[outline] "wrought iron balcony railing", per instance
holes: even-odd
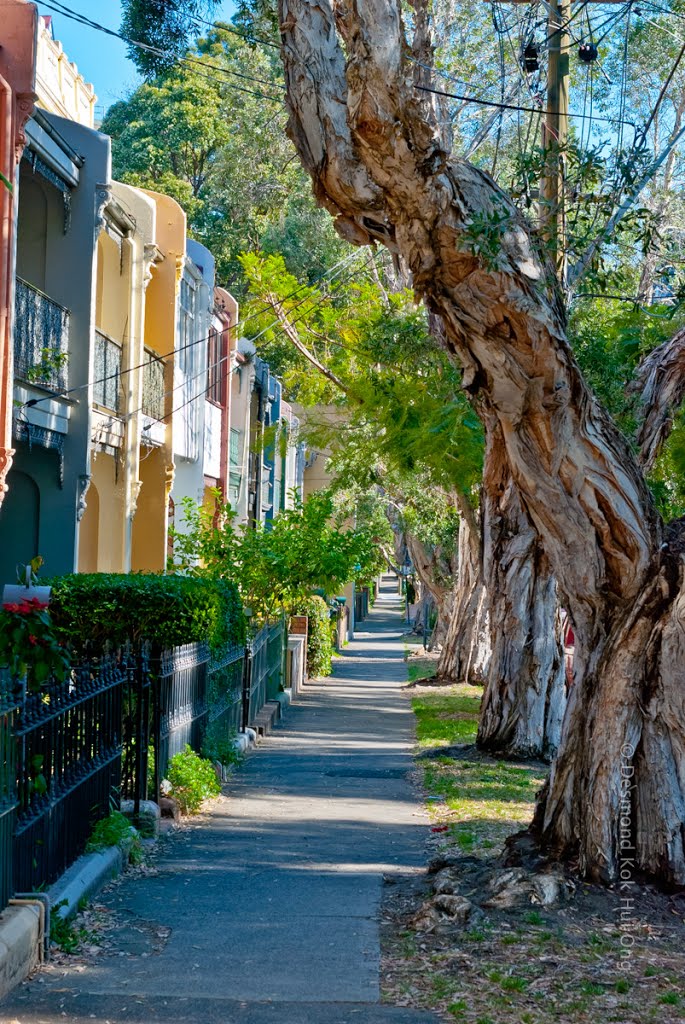
[[[143,368],[142,395],[142,411],[144,415],[159,421],[163,420],[165,415],[165,362],[150,350],[146,348],[145,353],[146,361]]]
[[[120,406],[122,349],[120,345],[100,331],[95,330],[95,348],[93,402],[115,413],[119,412]]]
[[[15,293],[14,356],[16,377],[28,382],[39,384],[57,392],[65,391],[68,383],[67,372],[70,312],[38,289],[17,277]]]

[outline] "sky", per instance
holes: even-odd
[[[118,100],[126,97],[139,81],[135,68],[127,57],[125,43],[92,28],[81,25],[64,15],[52,10],[35,0],[40,13],[53,16],[54,37],[62,43],[65,52],[71,61],[75,63],[86,81],[93,84],[97,97],[96,119],[100,119],[107,107]],[[119,30],[121,22],[121,5],[119,0],[61,0],[63,6],[115,31]],[[228,19],[235,8],[229,0],[224,0],[215,17]]]

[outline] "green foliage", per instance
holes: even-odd
[[[569,338],[585,378],[606,408],[629,435],[634,428],[634,414],[628,386],[638,364],[642,358],[675,333],[683,319],[683,314],[672,310],[673,315],[650,316],[637,307],[608,300],[587,301],[580,296],[572,311],[569,327]]]
[[[661,514],[666,521],[685,515],[685,407],[681,409],[673,418],[673,429],[657,459],[653,470],[648,480]]]
[[[638,307],[602,300],[591,302],[579,302],[573,312],[570,323],[569,337],[586,380],[629,439],[634,436],[640,411],[630,384],[642,359],[657,347],[676,333],[683,321],[683,312],[674,308],[669,315],[649,315]],[[660,454],[648,481],[660,512],[666,520],[685,514],[685,414],[682,410],[674,416],[673,429]]]
[[[128,39],[145,44],[146,48],[130,45],[128,51],[129,56],[141,74],[148,75],[169,70],[184,53],[190,40],[197,32],[197,16],[211,17],[219,5],[219,0],[122,0],[122,18],[121,34]]]
[[[172,785],[172,794],[179,802],[184,813],[191,814],[197,811],[204,800],[220,794],[221,788],[211,761],[201,757],[186,744],[185,750],[175,755],[170,759],[167,774],[168,778]]]
[[[511,213],[502,202],[493,204],[493,208],[475,213],[461,235],[460,243],[466,251],[477,257],[481,266],[489,270],[501,269],[503,259],[502,242],[503,236],[511,224]]]
[[[283,254],[290,269],[306,278],[318,277],[339,259],[346,246],[334,232],[329,215],[314,204],[308,179],[285,132],[286,116],[281,99],[282,71],[277,49],[249,43],[219,25],[188,52],[187,62],[163,69],[162,73],[134,91],[129,98],[110,107],[101,129],[112,137],[113,170],[116,179],[167,194],[176,199],[187,213],[190,233],[212,251],[217,263],[217,277],[241,298],[243,273],[237,255],[254,249]]]
[[[48,381],[65,367],[68,362],[69,356],[67,352],[56,352],[52,349],[48,347],[42,347],[40,354],[40,362],[28,369],[24,375],[26,380],[33,383],[39,383]]]
[[[213,763],[217,762],[226,767],[241,764],[243,756],[235,744],[236,733],[227,734],[225,728],[219,724],[211,723],[208,728],[202,744],[202,755]]]
[[[320,678],[331,675],[333,648],[331,633],[330,608],[320,596],[312,596],[297,605],[296,615],[308,615],[307,661],[307,673],[312,678]]]
[[[325,492],[315,492],[303,503],[296,497],[294,507],[283,511],[268,525],[234,527],[235,515],[229,504],[223,502],[219,493],[215,492],[216,508],[212,509],[184,498],[182,529],[173,530],[174,554],[170,569],[208,578],[233,580],[239,588],[244,604],[251,608],[257,620],[265,620],[282,610],[290,610],[319,586],[326,592],[334,592],[354,578],[357,566],[366,555],[366,540],[352,530],[338,527],[332,519],[334,508],[331,496]]]
[[[91,852],[100,851],[113,846],[117,846],[128,853],[128,858],[133,863],[139,863],[142,858],[142,844],[139,832],[119,810],[111,810],[108,816],[99,820],[94,826],[87,844],[86,851]]]
[[[309,407],[335,403],[340,415],[323,417],[308,416],[307,433],[313,444],[333,451],[338,475],[365,488],[381,481],[389,469],[411,476],[421,472],[428,473],[434,485],[469,493],[480,478],[483,453],[483,429],[461,389],[461,374],[429,333],[425,310],[415,305],[410,292],[387,293],[363,271],[356,271],[353,283],[329,289],[302,286],[279,257],[250,254],[241,258],[255,303],[247,307],[255,316],[251,322],[258,350],[282,379],[288,398]],[[256,315],[272,297],[279,298],[284,314],[291,315],[304,347],[341,380],[344,393],[312,369],[311,364],[273,327],[271,314]]]
[[[66,953],[74,953],[78,948],[81,942],[82,936],[80,932],[66,919],[57,913],[59,909],[68,904],[66,899],[61,901],[51,908],[50,921],[50,941]]]
[[[117,646],[146,640],[162,649],[203,640],[213,648],[242,643],[245,635],[244,619],[237,590],[229,580],[214,580],[140,573],[130,574],[73,574],[52,579],[51,611],[56,635],[77,656],[90,650],[102,650],[106,644]]]
[[[28,688],[37,691],[53,676],[60,680],[65,679],[70,669],[70,661],[47,604],[34,597],[20,602],[10,602],[3,604],[0,614],[0,665],[8,666],[11,674],[20,678],[26,676]]]

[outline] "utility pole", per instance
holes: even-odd
[[[541,233],[549,256],[554,265],[560,282],[565,286],[568,272],[566,245],[566,223],[564,193],[567,159],[566,150],[569,133],[570,28],[572,0],[548,0],[547,44],[548,58],[546,99],[542,132],[542,147],[545,155],[539,190],[539,216]],[[590,64],[597,56],[596,47],[591,42],[581,59]],[[621,0],[585,0],[585,4],[603,2],[617,3]],[[530,0],[502,0],[502,2],[521,4]],[[533,46],[532,58],[537,59],[537,47]]]
[[[540,184],[540,220],[541,230],[548,254],[553,263],[562,286],[566,284],[567,270],[564,188],[566,165],[566,148],[568,140],[568,116],[570,36],[568,29],[571,9],[571,0],[550,0],[547,32],[548,60],[546,109],[542,133],[542,145],[545,156],[542,178]]]

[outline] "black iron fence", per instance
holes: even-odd
[[[17,709],[17,703],[12,693],[10,675],[0,671],[0,909],[4,908],[14,891],[12,873],[13,862],[12,853],[16,803],[17,802],[14,727],[14,720]]]
[[[156,655],[145,645],[138,651],[118,650],[76,667],[65,682],[50,681],[39,694],[24,693],[0,669],[0,911],[14,892],[34,891],[52,883],[84,850],[93,826],[125,797],[138,804],[149,796],[156,798],[170,758],[188,744],[196,751],[225,749],[242,725],[251,724],[265,702],[275,697],[282,685],[287,634],[285,620],[263,627],[248,647],[228,648],[212,659],[206,644],[190,644]]]
[[[266,702],[276,698],[284,678],[284,670],[285,648],[287,640],[286,622],[284,617],[274,624],[267,624],[259,631],[248,645],[243,690],[243,728],[251,725]]]
[[[121,798],[134,801],[134,811],[138,814],[140,801],[147,799],[148,791],[152,791],[152,770],[154,765],[153,734],[155,698],[152,674],[149,667],[150,654],[148,645],[144,645],[135,655],[127,651],[123,656],[126,672],[122,701],[122,773]]]
[[[16,816],[13,845],[13,891],[34,891],[52,882],[83,852],[93,824],[108,813],[112,800],[117,800],[121,781],[122,725],[122,695],[127,666],[113,655],[76,668],[65,682],[52,681],[38,693],[24,694],[19,702],[14,730],[16,763]]]
[[[217,749],[241,729],[242,721],[243,682],[245,660],[245,647],[229,647],[211,659],[208,668],[207,694],[208,708],[207,731],[205,744],[208,749]]]
[[[29,283],[17,278],[15,295],[14,362],[16,376],[26,381],[37,383],[56,391],[67,389],[67,369],[70,315],[67,310]]]
[[[95,330],[94,357],[94,372],[95,382],[93,386],[93,402],[115,413],[119,413],[121,392],[122,346],[101,331]]]
[[[207,681],[210,653],[207,644],[192,643],[164,652],[158,662],[153,663],[152,670],[156,677],[153,722],[154,778],[153,792],[158,792],[159,784],[166,775],[170,758],[188,746],[200,753],[208,719]]]
[[[165,410],[165,362],[153,352],[145,348],[145,362],[142,369],[142,414],[159,421],[164,420]]]

